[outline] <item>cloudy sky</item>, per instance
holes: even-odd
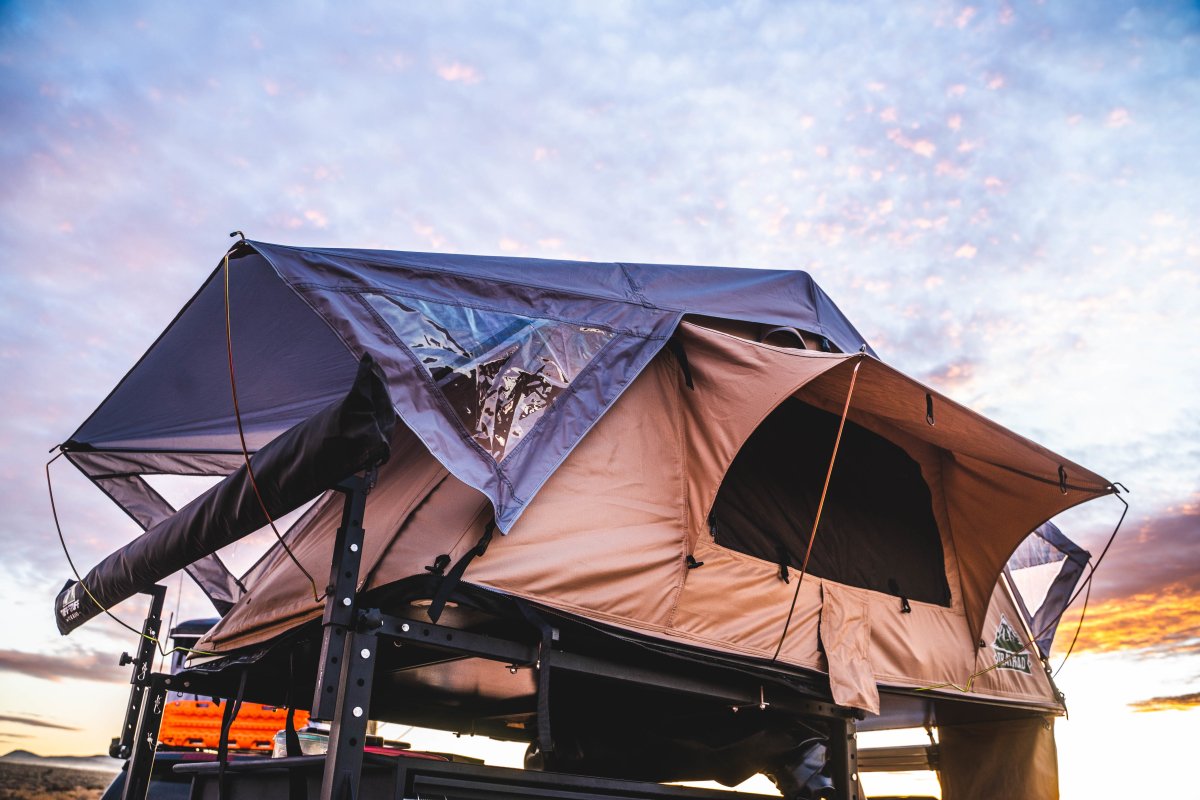
[[[1193,3],[1048,2],[1040,3],[499,2],[234,5],[0,2],[0,509],[0,604],[0,746],[73,754],[105,750],[126,690],[111,655],[134,644],[105,621],[62,641],[54,633],[50,600],[69,574],[50,519],[42,464],[129,368],[215,265],[236,228],[259,240],[297,244],[808,269],[887,361],[1130,489],[1131,515],[1098,575],[1076,653],[1059,677],[1073,716],[1059,727],[1065,798],[1089,796],[1123,747],[1152,736],[1179,762],[1146,778],[1174,788],[1200,783],[1180,733],[1200,725],[1200,324],[1200,12]],[[61,461],[52,467],[71,553],[85,569],[134,533],[131,523]],[[1061,520],[1068,533],[1098,554],[1120,511],[1106,498]],[[180,613],[207,611],[186,588]]]

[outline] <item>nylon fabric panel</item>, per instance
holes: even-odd
[[[424,573],[424,567],[432,565],[439,555],[447,554],[453,564],[478,542],[491,515],[490,504],[485,496],[448,474],[417,505],[384,551],[371,573],[369,588],[377,588],[407,577]],[[491,555],[500,538],[495,536],[484,557],[474,560],[464,576],[464,580],[473,583],[476,569]]]
[[[973,671],[975,647],[963,612],[911,600],[909,613],[902,612],[899,601],[889,596],[867,592],[871,629],[870,659],[877,681],[882,684],[917,688],[934,686],[948,682],[964,683]]]
[[[65,451],[66,457],[82,472],[93,480],[115,475],[133,474],[146,475],[152,474],[206,476],[227,475],[245,463],[240,448],[237,452],[217,453],[181,451],[175,452],[97,451]]]
[[[676,390],[681,402],[687,447],[687,504],[693,511],[690,521],[691,541],[707,533],[707,519],[723,477],[738,451],[764,418],[789,395],[818,376],[846,362],[851,356],[827,354],[756,344],[686,322],[679,325],[678,334],[691,367],[695,389]]]
[[[391,326],[371,314],[371,308],[354,294],[304,287],[305,296],[356,349],[370,353],[379,361],[387,376],[393,402],[407,425],[415,431],[427,448],[460,479],[489,496],[497,511],[497,525],[507,532],[548,477],[637,375],[662,345],[678,316],[653,316],[650,325],[641,325],[636,333],[623,332],[612,336],[517,445],[507,452],[502,466],[466,432],[457,414],[411,354],[403,348]]]
[[[880,709],[879,695],[871,660],[871,627],[870,604],[864,591],[824,581],[821,586],[821,608],[819,628],[820,643],[827,661],[831,692],[834,703],[861,709],[877,715]]]
[[[981,673],[975,680],[973,690],[980,694],[1041,704],[1057,710],[1061,705],[1051,684],[1035,643],[1031,643],[1029,633],[1015,604],[1003,585],[999,583],[993,591],[981,638],[985,645],[977,649],[974,670]]]
[[[695,558],[705,565],[688,571],[672,627],[676,633],[721,649],[728,649],[732,643],[739,652],[769,659],[773,656],[783,634],[795,587],[778,580],[776,569],[760,560],[717,546],[705,535],[695,543]],[[802,586],[780,655],[781,661],[823,670],[826,664],[818,652],[818,628],[821,582],[807,579]]]
[[[324,605],[315,601],[308,580],[277,543],[244,577],[249,591],[202,641],[200,647],[221,651],[264,641],[271,635],[320,616]],[[360,574],[360,589],[390,546],[414,507],[447,475],[444,469],[420,445],[410,431],[400,425],[392,438],[392,456],[378,471],[376,485],[369,494],[363,519],[364,536]],[[315,504],[285,537],[294,556],[314,578],[320,592],[328,581],[336,531],[341,523],[343,495],[332,491]]]
[[[1021,478],[1003,467],[954,454],[945,460],[945,481],[949,515],[960,553],[969,554],[960,558],[964,602],[972,632],[978,637],[982,630],[984,614],[1005,563],[1022,538],[1042,522],[1092,497],[1074,490],[1064,496],[1057,486]]]
[[[1095,495],[1109,493],[1109,481],[1075,463],[963,406],[883,363],[867,358],[861,368],[852,408],[868,411],[889,427],[895,427],[943,449],[995,464],[1003,464],[1011,470],[1027,473],[1057,487],[1059,480],[1058,465],[1065,466],[1070,485]],[[835,373],[806,390],[840,409],[848,387],[849,374]],[[926,422],[927,394],[933,398],[934,426]]]
[[[486,556],[473,563],[466,577],[472,582],[587,608],[599,614],[634,619],[650,625],[666,625],[682,578],[687,538],[682,430],[675,400],[682,380],[673,356],[662,352],[557,470],[508,537],[493,542]]]
[[[1034,717],[1004,721],[946,725],[939,725],[940,779],[944,800],[1059,800],[1057,753],[1051,718]]]
[[[139,475],[121,475],[94,479],[95,484],[111,498],[119,498],[119,506],[144,530],[150,528],[173,514],[175,509]]]
[[[503,286],[519,300],[544,309],[559,306],[565,297],[586,298],[591,307],[614,301],[652,308],[816,330],[834,341],[844,353],[857,351],[865,340],[809,275],[801,270],[772,270],[629,263],[608,263],[452,254],[349,249],[296,248],[253,241],[250,246],[267,256],[292,283],[322,283],[342,289],[368,282],[376,286],[406,287],[420,281],[449,287],[459,278],[473,279],[485,286]],[[445,297],[458,297],[452,289]]]
[[[232,407],[226,337],[223,278],[219,267],[196,295],[71,439],[100,449],[238,450],[240,446]],[[230,261],[230,286],[233,348],[242,421],[252,450],[338,399],[353,380],[358,361],[262,257],[252,255]]]
[[[669,267],[639,264],[621,264],[641,295],[660,305],[682,308],[689,313],[777,326],[796,327],[826,336],[836,344],[842,352],[856,352],[867,342],[807,273],[800,270],[732,270],[722,267]]]
[[[1039,649],[1044,657],[1049,657],[1058,623],[1092,555],[1067,538],[1052,522],[1046,522],[1027,537],[1006,565],[1006,574],[1013,582],[1012,588],[1019,606],[1036,637]],[[1026,593],[1026,587],[1030,583],[1037,590]]]

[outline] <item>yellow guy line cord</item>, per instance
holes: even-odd
[[[802,563],[788,615],[775,652],[771,660],[777,660],[788,631],[802,582],[806,572],[830,482],[856,381],[858,371],[863,361],[861,356],[854,366],[830,461],[806,551]]]
[[[261,509],[278,541],[290,559],[309,581],[314,601],[319,604],[326,595],[318,595],[316,582],[304,566],[300,563],[284,540],[266,506],[256,481],[246,443],[238,400],[234,366],[231,329],[230,290],[229,277],[229,256],[227,252],[223,261],[225,324],[229,373],[233,405],[244,462],[250,482]]]

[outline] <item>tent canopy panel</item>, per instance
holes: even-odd
[[[241,451],[232,401],[225,322],[224,281],[219,267],[137,364],[71,438],[74,445],[103,450],[154,451]],[[262,258],[251,255],[234,261],[229,269],[231,336],[241,420],[253,450],[341,397],[354,379],[358,360]],[[161,467],[148,463],[144,471],[160,471]]]

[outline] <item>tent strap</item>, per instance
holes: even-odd
[[[440,581],[427,613],[432,622],[437,623],[451,595],[461,582],[463,576],[468,566],[476,557],[480,557],[485,554],[492,539],[495,528],[494,518],[486,524],[483,535],[472,549],[466,552],[444,577]]]

